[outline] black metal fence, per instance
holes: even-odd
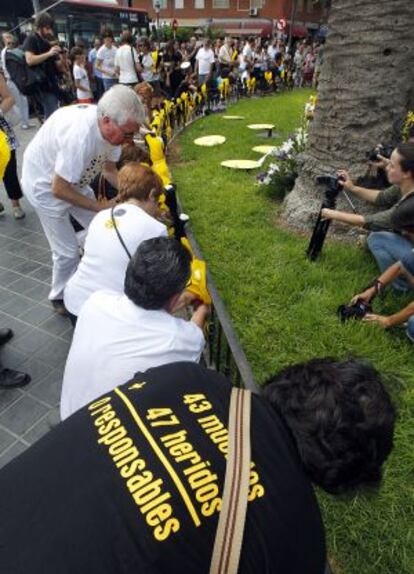
[[[236,386],[245,388],[255,393],[260,393],[260,388],[255,381],[251,368],[232,325],[230,318],[226,310],[223,302],[215,286],[210,273],[207,271],[208,287],[212,299],[211,314],[207,332],[207,342],[204,354],[203,359],[207,367],[214,369],[222,373]],[[202,259],[204,258],[191,230],[186,229],[186,233],[196,256]]]

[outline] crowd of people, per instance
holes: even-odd
[[[317,82],[322,56],[322,47],[301,43],[293,55],[279,39],[265,44],[260,40],[203,42],[169,43],[162,52],[147,39],[136,41],[125,31],[118,48],[109,29],[88,54],[80,44],[72,49],[73,69],[66,74],[61,46],[52,39],[53,21],[45,12],[37,18],[36,30],[23,44],[27,66],[42,66],[41,90],[44,121],[24,152],[21,189],[38,216],[52,252],[53,270],[49,300],[58,313],[68,316],[75,329],[65,369],[61,400],[61,424],[0,473],[0,570],[9,573],[96,572],[208,572],[220,509],[229,442],[227,429],[231,387],[224,377],[198,364],[205,344],[204,329],[211,309],[188,288],[194,259],[187,243],[178,239],[164,202],[176,201],[160,139],[140,149],[133,136],[152,137],[149,113],[152,94],[175,97],[183,82],[197,90],[214,80],[261,88],[285,82],[300,86]],[[323,525],[311,482],[333,494],[380,482],[381,468],[392,449],[395,411],[378,373],[364,361],[316,359],[275,374],[251,403],[252,454],[247,515],[239,572],[263,572],[276,569],[293,574],[324,574],[326,559]],[[398,146],[386,165],[390,183],[400,186],[390,220],[407,234],[413,231],[406,209],[414,182],[413,143]],[[405,272],[413,274],[412,247],[394,260],[381,255],[383,274],[363,297],[370,298]],[[379,205],[386,205],[391,192],[360,191],[343,171],[344,187]],[[5,387],[22,386],[31,380],[27,375],[8,370],[0,382]],[[6,117],[14,102],[6,82],[0,81],[1,115]],[[78,103],[60,107],[62,90],[72,81]],[[102,175],[114,194],[100,199],[95,183]],[[11,330],[0,331],[0,345],[11,339]],[[21,190],[11,197],[17,218]],[[1,122],[13,156],[12,136]]]

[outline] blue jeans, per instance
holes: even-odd
[[[117,79],[113,78],[108,78],[110,79],[104,78],[102,79],[104,88],[105,91],[109,90],[113,85],[114,85],[118,82]]]
[[[382,273],[392,265],[398,261],[404,256],[412,252],[414,246],[410,241],[398,234],[386,231],[372,232],[368,237],[367,243],[370,250],[374,257],[381,272]],[[407,291],[411,288],[409,284],[403,277],[399,277],[392,283],[392,287],[398,291]]]
[[[412,316],[408,319],[407,326],[407,335],[412,342],[414,343],[414,316]]]
[[[59,106],[59,101],[58,97],[55,93],[49,92],[43,92],[43,91],[39,94],[40,96],[39,100],[42,106],[44,115],[44,121],[57,110]]]

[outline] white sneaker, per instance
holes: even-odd
[[[21,128],[24,130],[30,129],[36,127],[34,126],[36,125],[28,123],[30,124],[21,124]]]
[[[23,219],[25,216],[26,215],[22,208],[19,206],[13,208],[13,213],[14,217],[16,220]]]

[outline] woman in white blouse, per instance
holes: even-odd
[[[160,215],[158,200],[163,190],[161,179],[150,168],[131,161],[120,170],[118,181],[119,194],[116,207],[103,210],[96,215],[89,226],[84,248],[84,254],[76,271],[67,284],[64,293],[64,302],[74,324],[84,302],[96,291],[103,289],[123,293],[125,272],[130,258],[142,241],[159,236],[167,236],[167,227],[156,218]]]

